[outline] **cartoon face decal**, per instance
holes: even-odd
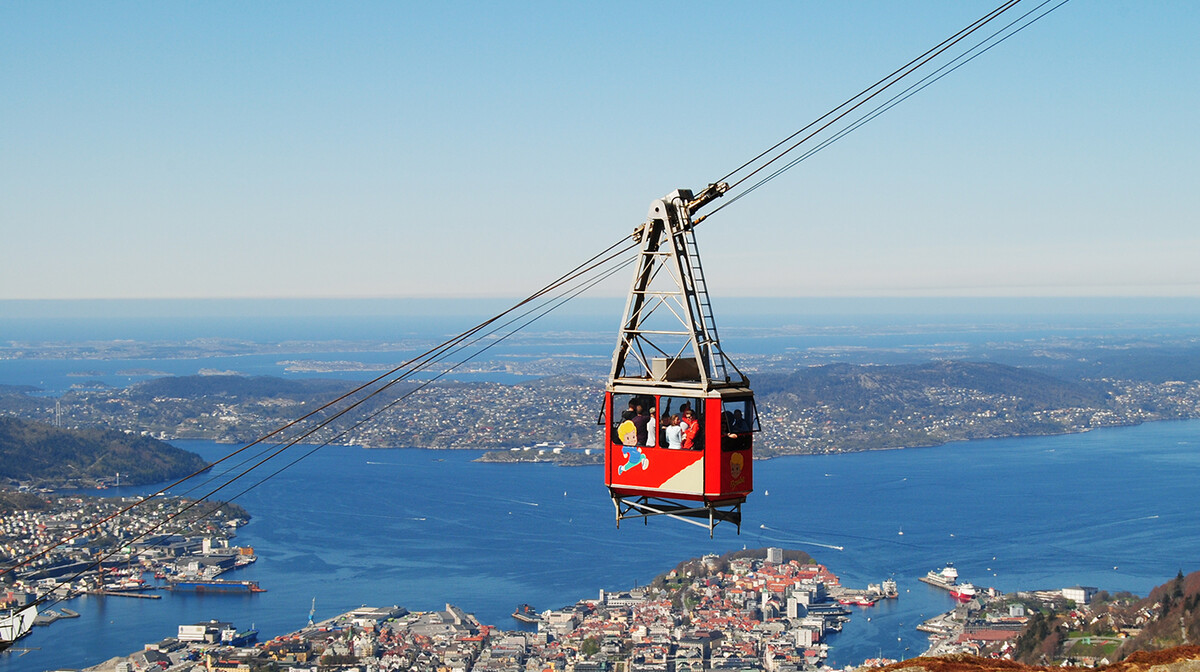
[[[744,459],[742,453],[734,453],[731,454],[729,463],[731,480],[735,482],[739,479],[742,473],[744,465]]]
[[[626,446],[631,446],[636,444],[637,440],[637,436],[636,427],[632,421],[626,420],[618,426],[617,434],[620,441]]]

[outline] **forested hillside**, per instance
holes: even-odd
[[[9,416],[0,416],[0,481],[64,483],[70,481],[93,481],[100,478],[111,478],[119,472],[123,483],[136,484],[152,483],[182,476],[202,468],[207,464],[197,455],[148,437],[103,429],[62,429],[43,423],[25,420]]]

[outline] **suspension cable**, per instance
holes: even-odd
[[[584,279],[580,287],[567,289],[538,308],[532,308],[454,350],[458,352],[500,331],[536,311],[542,311],[484,347],[360,420],[350,427],[322,442],[225,500],[230,502],[262,484],[329,444],[342,438],[349,433],[470,361],[474,359],[561,306],[632,264],[637,258],[628,258],[607,269],[602,270],[595,278],[587,279],[585,274],[596,269],[630,251],[633,246],[627,246],[620,251],[597,261],[597,255],[571,273],[563,277],[568,280]],[[401,380],[427,367],[431,361],[440,361],[450,355],[445,352],[436,360],[431,360],[411,369],[374,391],[281,445],[251,466],[190,502],[132,539],[129,543],[135,543],[154,533],[202,503],[210,500],[218,493],[265,464],[363,403]],[[71,582],[96,566],[102,564],[119,551],[115,549],[95,560],[66,581]],[[52,593],[48,593],[32,603],[38,606],[50,600]],[[50,605],[56,604],[67,598],[56,598]],[[513,312],[512,307],[500,315]],[[210,478],[206,483],[213,483],[216,478]],[[52,549],[47,548],[36,558]],[[28,560],[13,568],[28,564]],[[446,342],[462,340],[457,337]],[[145,499],[132,506],[144,504]],[[558,283],[561,288],[566,283]]]
[[[1040,10],[1053,0],[1046,0],[1007,25],[999,29],[906,89],[857,119],[847,127],[835,131],[833,137],[821,140],[817,147],[810,149],[744,190],[728,198],[716,208],[694,220],[695,225],[726,208],[794,166],[880,115],[950,73],[1008,39],[1057,9],[1070,0],[1063,0],[1014,29],[1012,27]],[[1009,0],[946,40],[841,104],[725,176],[724,180],[758,161],[790,140],[836,113],[835,117],[737,180],[729,189],[733,189],[829,128],[859,107],[945,53],[963,39],[1013,7],[1022,0]]]
[[[928,50],[869,86],[795,132],[781,140],[720,178],[716,182],[726,182],[735,174],[746,168],[765,156],[844,107],[880,86],[914,64],[955,40],[960,39],[975,29],[1016,4],[1019,0],[1007,0],[1005,3],[975,21]]]
[[[388,371],[266,434],[201,469],[179,479],[149,496],[127,505],[36,553],[0,570],[2,576],[28,565],[67,543],[96,530],[104,524],[133,509],[165,495],[167,491],[260,444],[366,390],[405,369],[410,369],[405,375],[411,375],[431,362],[438,361],[437,357],[509,314],[621,255],[635,248],[637,243],[630,243],[628,238],[622,238],[509,308]],[[319,422],[315,428],[302,434],[303,438],[391,386],[396,380],[382,386],[340,412]],[[294,441],[284,442],[284,449],[293,445]]]
[[[1057,4],[1005,34],[1008,30],[1049,4],[1052,0],[1042,2],[1008,24],[994,32],[985,39],[890,98],[831,136],[726,201],[708,214],[713,215],[778,177],[791,168],[834,143],[966,64],[1007,40],[1068,2],[1070,0],[1060,0]]]

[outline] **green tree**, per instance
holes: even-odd
[[[322,656],[319,661],[320,667],[334,667],[353,664],[358,662],[357,657],[352,654],[336,654],[330,653]]]
[[[581,648],[581,653],[585,656],[592,656],[596,654],[600,651],[600,641],[598,636],[587,637],[582,643]]]

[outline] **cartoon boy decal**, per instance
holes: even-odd
[[[628,460],[626,464],[618,467],[618,476],[640,464],[643,470],[648,469],[649,461],[648,457],[644,455],[638,447],[627,446],[623,446],[622,449]]]

